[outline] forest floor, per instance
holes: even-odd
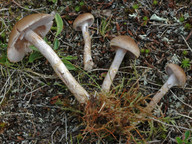
[[[0,0],[0,143],[4,144],[13,143],[31,144],[66,143],[133,143],[169,144],[187,142],[192,143],[192,29],[192,0],[186,0],[181,1],[177,0],[94,0],[77,1],[67,0]],[[25,57],[21,62],[15,63],[9,62],[7,58],[7,46],[9,39],[9,35],[15,23],[22,18],[33,13],[44,13],[49,14],[53,11],[58,13],[63,21],[63,31],[55,38],[57,26],[55,19],[51,31],[47,34],[46,39],[51,47],[55,47],[55,39],[57,39],[58,47],[54,50],[65,63],[76,80],[92,95],[101,97],[100,102],[89,101],[87,105],[81,105],[75,98],[64,83],[58,78],[48,61],[40,55],[32,53]],[[140,48],[140,57],[132,60],[128,54],[125,56],[118,72],[114,80],[110,93],[106,96],[100,94],[102,82],[113,60],[115,53],[110,47],[110,40],[119,35],[127,35],[133,38]],[[183,68],[187,77],[185,88],[174,87],[166,94],[152,113],[148,114],[148,118],[140,119],[141,123],[128,130],[138,120],[135,117],[152,97],[161,87],[168,77],[165,71],[165,66],[169,63],[174,63]],[[84,44],[82,33],[78,32],[73,29],[73,22],[78,15],[87,12],[92,13],[95,19],[94,23],[89,29],[92,40],[92,53],[94,64],[93,70],[89,72],[83,71],[83,50]]]

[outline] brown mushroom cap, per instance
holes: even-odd
[[[127,50],[128,51],[132,54],[137,58],[139,57],[140,53],[139,47],[138,46],[132,38],[128,36],[118,36],[114,38],[113,38],[110,43],[111,48],[116,49],[120,48],[123,49]]]
[[[12,62],[17,62],[22,60],[25,55],[26,54],[32,50],[29,47],[30,43],[24,38],[23,39],[25,32],[29,31],[27,30],[32,30],[42,37],[43,37],[47,34],[50,29],[52,25],[52,20],[54,19],[54,15],[46,14],[33,14],[25,17],[16,23],[13,28],[10,34],[9,39],[8,45],[7,52],[8,59]]]
[[[170,76],[172,74],[174,74],[177,79],[177,86],[182,86],[183,87],[185,85],[186,81],[186,75],[183,69],[177,65],[172,63],[168,64],[167,65],[165,68],[166,73]]]
[[[83,24],[88,23],[88,26],[91,26],[93,24],[94,20],[94,16],[90,13],[83,13],[85,14],[80,14],[75,20],[73,23],[73,28],[77,31],[81,31],[82,24],[83,25],[85,25]]]

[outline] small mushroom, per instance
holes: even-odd
[[[83,36],[85,44],[84,45],[84,70],[88,71],[92,70],[94,64],[92,59],[91,52],[91,39],[89,34],[88,27],[89,27],[93,24],[94,20],[94,18],[92,14],[88,13],[84,13],[84,14],[79,15],[75,20],[73,24],[73,28],[77,31],[82,31]]]
[[[106,92],[109,92],[111,85],[116,74],[123,59],[127,51],[129,54],[137,58],[138,58],[140,54],[140,50],[139,50],[138,46],[132,38],[128,36],[116,36],[118,37],[113,38],[110,43],[111,48],[116,50],[116,54],[111,66],[103,82],[102,86],[102,90]]]
[[[41,53],[50,63],[57,74],[60,78],[66,85],[80,103],[86,103],[89,97],[89,95],[86,91],[74,78],[68,70],[61,60],[54,51],[42,38],[42,37],[46,35],[50,29],[52,25],[54,17],[54,14],[33,14],[25,17],[19,21],[15,24],[9,38],[7,53],[8,59],[12,62],[17,62],[21,61],[26,54],[32,50],[29,47],[31,44],[35,46]]]
[[[151,100],[150,102],[145,109],[145,111],[150,112],[156,107],[156,105],[161,99],[168,91],[171,87],[176,86],[184,87],[183,86],[185,85],[186,81],[186,75],[183,69],[177,65],[172,63],[168,64],[167,63],[167,67],[166,65],[165,70],[169,77],[165,84],[161,87],[161,88],[155,95]]]

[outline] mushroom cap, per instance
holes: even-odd
[[[7,52],[8,59],[12,62],[16,62],[21,61],[26,54],[32,51],[29,47],[31,45],[24,37],[25,33],[29,30],[32,30],[42,37],[43,37],[47,34],[51,27],[53,22],[51,21],[54,19],[54,15],[48,14],[32,14],[23,18],[15,24],[10,34],[9,39],[8,45]]]
[[[94,16],[90,13],[83,13],[85,14],[80,14],[75,20],[73,23],[73,28],[77,31],[81,31],[81,27],[86,23],[88,23],[88,26],[91,26],[93,24],[94,20]]]
[[[170,75],[174,74],[177,79],[177,86],[179,86],[183,87],[185,85],[186,81],[186,75],[183,69],[177,65],[172,63],[169,63],[165,68],[166,73],[170,76]]]
[[[113,38],[110,43],[111,48],[113,49],[117,49],[119,48],[127,50],[127,51],[133,55],[134,55],[134,57],[138,58],[140,54],[140,51],[138,46],[132,38],[128,36],[118,36],[114,38]]]

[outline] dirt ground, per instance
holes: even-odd
[[[187,142],[192,143],[192,71],[192,0],[152,0],[88,0],[83,1],[63,0],[6,0],[0,0],[0,143],[5,144],[11,144],[20,143],[24,144],[73,143],[144,143],[158,144],[177,143],[176,136],[185,139],[185,132],[189,130],[190,134]],[[60,15],[64,24],[62,32],[56,37],[59,41],[59,47],[55,52],[62,58],[71,56],[70,62],[75,69],[70,71],[77,81],[92,95],[99,91],[105,76],[113,60],[115,53],[110,47],[110,40],[116,36],[121,35],[127,35],[133,38],[138,45],[141,53],[138,59],[133,60],[127,53],[113,82],[111,94],[117,93],[120,94],[125,93],[137,85],[136,93],[141,96],[151,98],[160,88],[168,78],[164,67],[169,63],[174,63],[182,67],[186,73],[187,79],[186,84],[184,88],[176,87],[172,88],[163,98],[153,112],[152,118],[147,121],[142,122],[137,128],[127,135],[121,133],[121,129],[112,131],[104,132],[96,131],[94,125],[88,128],[85,119],[85,105],[80,105],[65,85],[57,76],[47,60],[42,57],[29,63],[29,56],[26,56],[21,62],[13,64],[8,61],[6,55],[9,36],[13,27],[16,22],[25,16],[35,13],[45,13],[50,14],[53,10]],[[87,12],[92,13],[95,19],[94,23],[89,29],[92,40],[92,54],[94,63],[94,67],[92,71],[87,73],[83,69],[83,48],[84,44],[82,33],[78,32],[73,29],[73,22],[78,15]],[[53,43],[56,33],[56,29],[51,29],[46,37],[51,47],[53,47]],[[105,123],[105,119],[101,119],[100,123]],[[55,19],[52,27],[56,27]]]

